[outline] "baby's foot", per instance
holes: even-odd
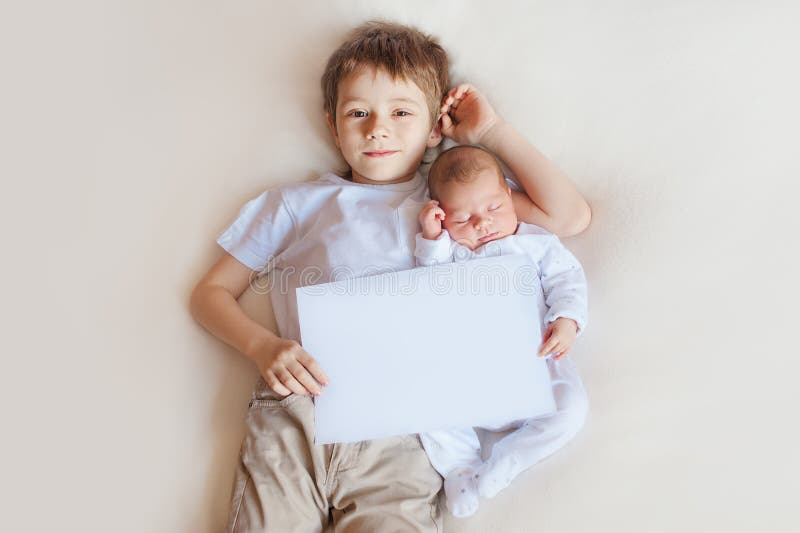
[[[492,498],[509,485],[514,478],[520,473],[522,469],[517,459],[512,455],[508,455],[498,459],[489,459],[481,469],[476,474],[476,478],[479,495],[485,498]]]
[[[444,487],[447,507],[454,516],[459,518],[469,516],[473,514],[477,511],[479,502],[478,495],[478,489],[474,475],[476,471],[471,467],[466,467],[451,472],[444,480]]]

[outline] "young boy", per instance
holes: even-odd
[[[493,111],[481,94],[467,86],[458,87],[445,96],[449,83],[446,53],[433,39],[411,28],[386,23],[368,23],[356,29],[352,36],[331,56],[322,79],[326,118],[335,142],[350,169],[345,177],[327,173],[315,181],[269,190],[247,203],[218,241],[226,252],[200,281],[192,294],[191,313],[206,329],[254,361],[262,376],[254,391],[234,487],[228,531],[320,531],[332,520],[337,531],[441,531],[441,520],[436,498],[442,479],[432,467],[416,435],[345,444],[315,446],[312,395],[320,395],[327,382],[326,374],[300,344],[295,295],[296,287],[367,273],[414,268],[413,252],[418,214],[427,197],[426,183],[417,171],[426,149],[438,145],[444,133],[458,142],[478,142],[495,151],[516,175],[527,194],[516,198],[522,218],[565,234],[583,231],[590,217],[588,206],[566,177]],[[278,325],[279,337],[246,316],[236,300],[246,288],[254,271],[276,280],[270,294]]]
[[[578,332],[584,328],[586,320],[586,283],[581,266],[553,235],[536,226],[518,222],[509,188],[498,163],[491,154],[477,147],[459,146],[442,153],[430,168],[429,179],[430,200],[420,212],[422,232],[417,235],[415,255],[419,264],[424,265],[508,254],[527,254],[537,267],[540,287],[538,302],[544,330],[539,356],[554,354],[547,362],[553,384],[557,410],[553,415],[537,419],[515,421],[500,426],[483,428],[496,431],[515,429],[496,443],[488,460],[482,462],[480,441],[472,428],[431,432],[419,435],[432,464],[443,477],[447,506],[455,517],[469,516],[477,510],[480,496],[493,497],[521,472],[558,449],[574,436],[584,423],[587,407],[586,395],[580,379],[569,361],[562,358],[568,353]]]

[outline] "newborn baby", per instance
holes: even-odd
[[[565,445],[582,428],[587,410],[587,398],[581,381],[569,359],[565,359],[577,335],[585,327],[587,310],[587,290],[583,270],[573,255],[566,250],[555,236],[536,226],[518,222],[512,202],[512,196],[497,160],[488,151],[472,146],[458,146],[442,153],[431,167],[429,174],[430,201],[421,209],[420,220],[423,231],[417,235],[415,255],[419,266],[508,254],[526,254],[537,268],[541,292],[538,297],[544,331],[537,355],[546,357],[557,408],[555,413],[540,418],[512,421],[493,427],[482,428],[493,432],[514,429],[495,444],[486,462],[481,459],[481,446],[474,428],[430,432],[419,435],[432,464],[443,477],[447,507],[455,517],[468,517],[478,509],[479,497],[493,497],[523,471]]]

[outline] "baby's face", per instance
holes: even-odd
[[[488,168],[480,171],[475,179],[468,183],[460,183],[452,181],[439,186],[439,202],[446,215],[443,224],[453,240],[470,249],[474,250],[491,241],[503,238],[516,232],[518,221],[513,206],[510,188],[499,180],[496,169]]]

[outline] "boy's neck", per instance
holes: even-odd
[[[350,176],[351,180],[355,183],[374,185],[386,185],[406,183],[414,179],[417,174],[416,172],[409,175],[400,177],[392,180],[373,180],[367,177],[356,174],[351,171]]]

